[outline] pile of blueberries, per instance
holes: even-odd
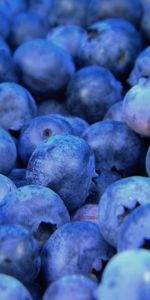
[[[150,0],[0,0],[0,300],[150,300],[150,139]]]

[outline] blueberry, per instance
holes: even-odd
[[[69,276],[65,276],[56,281],[49,286],[44,295],[43,300],[47,300],[51,299],[56,300],[82,300],[93,300],[95,299],[94,295],[96,288],[97,290],[97,285],[96,281],[82,275],[73,275]]]
[[[106,112],[110,106],[120,100],[121,100],[122,90],[122,86],[120,82],[116,80],[112,73],[108,70],[102,67],[94,66],[90,66],[81,69],[75,74],[69,83],[68,88],[68,100],[67,98],[68,109],[71,114],[76,115],[83,118],[90,123],[93,123],[102,120]]]
[[[17,154],[16,146],[14,141],[10,134],[6,131],[4,129],[0,128],[0,174],[6,175],[11,171],[14,166],[16,162]]]
[[[11,225],[7,226],[0,226],[0,273],[2,273],[15,277],[22,282],[27,283],[35,280],[40,270],[41,259],[40,258],[40,253],[38,245],[35,240],[32,236],[27,230],[22,227],[18,225]]]
[[[50,116],[40,116],[33,119],[30,122],[22,132],[19,142],[19,153],[21,158],[24,162],[26,165],[31,155],[38,145],[39,145],[45,140],[57,134],[62,135],[73,134],[73,130],[70,124],[65,119],[58,116],[52,115]]]
[[[49,189],[44,187],[38,186],[34,186],[30,185],[18,189],[7,194],[1,202],[0,209],[0,225],[9,224],[19,224],[29,230],[39,242],[44,243],[49,237],[57,228],[70,221],[70,218],[68,212],[61,199],[56,193]]]
[[[68,24],[69,25],[79,25],[83,27],[87,26],[86,25],[86,16],[89,3],[87,0],[54,0],[52,3],[52,8],[50,12],[49,19],[51,24],[54,25]]]
[[[96,169],[98,173],[105,172],[114,171],[118,173],[122,176],[134,175],[143,168],[146,152],[145,154],[145,146],[142,139],[135,133],[125,124],[121,122],[113,121],[102,121],[93,124],[83,133],[83,137],[87,142],[90,146],[94,152],[96,160]]]
[[[112,120],[122,122],[124,122],[123,107],[123,101],[120,101],[116,103],[111,106],[108,110],[104,116],[104,120]]]
[[[138,176],[135,176],[121,179],[114,183],[109,186],[104,193],[100,199],[99,206],[99,222],[100,230],[105,240],[115,247],[117,246],[118,236],[119,231],[121,226],[125,220],[128,215],[132,213],[137,207],[144,204],[149,203],[150,183],[150,179],[144,177]]]
[[[16,190],[16,187],[12,180],[5,176],[1,174],[0,175],[0,203],[6,195],[10,192]]]
[[[45,39],[33,39],[20,45],[16,50],[14,54],[14,60],[19,73],[22,84],[26,86],[29,90],[39,98],[48,97],[65,88],[68,82],[74,73],[75,67],[71,57],[66,51]]]
[[[103,194],[109,185],[117,181],[122,178],[121,175],[114,171],[102,171],[93,181],[93,185],[91,187],[90,193],[87,200],[88,200],[89,203],[99,203],[99,200],[100,198]]]
[[[132,71],[128,80],[129,84],[132,86],[138,84],[141,78],[149,78],[150,76],[150,47],[148,47],[144,49],[137,58],[135,64],[135,65]]]
[[[6,42],[1,36],[0,39],[0,82],[7,82],[7,81],[11,82],[16,82],[18,80],[17,75],[17,74],[14,63],[12,56],[11,51],[8,44]]]
[[[150,286],[149,288],[150,274],[149,270],[150,268],[150,255],[149,251],[143,250],[134,250],[130,251],[126,251],[123,253],[117,255],[110,261],[105,270],[103,274],[101,285],[100,284],[97,300],[101,299],[106,300],[110,299],[113,300],[118,299],[127,300],[125,299],[132,300],[148,300],[149,296]]]
[[[65,102],[60,102],[56,100],[50,99],[51,100],[46,100],[41,102],[38,106],[38,115],[42,115],[57,114],[64,115],[62,116],[66,116],[70,113],[67,111],[66,104]]]
[[[54,233],[47,242],[44,247],[42,253],[42,274],[44,281],[48,284],[53,281],[66,275],[79,274],[85,275],[89,275],[92,270],[95,261],[99,258],[99,264],[101,263],[100,259],[106,252],[106,244],[101,235],[100,234],[99,229],[97,225],[91,222],[73,222],[63,226]]]
[[[119,252],[122,251],[133,249],[144,248],[148,250],[150,250],[150,222],[149,224],[150,216],[150,204],[146,204],[136,209],[127,217],[125,221],[122,225],[119,232],[117,248]]]
[[[15,82],[17,81],[17,76],[14,63],[11,52],[9,46],[1,36],[0,39],[0,73],[0,82],[12,81]]]
[[[99,250],[99,254],[93,265],[92,274],[95,275],[97,276],[95,277],[99,277],[101,272],[102,272],[103,267],[115,253],[114,248],[111,247],[108,243],[103,240],[102,242],[101,240],[101,246]],[[96,204],[86,204],[77,210],[74,214],[72,218],[72,221],[77,222],[83,221],[87,221],[92,222],[98,225],[99,222],[98,217],[98,205]]]
[[[62,26],[58,26],[53,29],[50,30],[47,36],[47,39],[52,42],[59,46],[70,53],[76,60],[79,55],[79,51],[81,44],[81,40],[86,38],[86,32],[82,27],[73,25],[60,25]]]
[[[88,221],[93,222],[97,224],[98,224],[98,205],[96,204],[85,204],[85,205],[80,207],[74,214],[72,218],[73,221]]]
[[[32,300],[32,298],[28,291],[23,284],[16,279],[10,276],[4,274],[0,274],[0,294],[1,300]]]
[[[6,49],[2,48],[0,48],[0,83],[3,82],[17,82],[18,80],[18,78],[14,62],[12,55],[10,53],[6,47]]]
[[[67,116],[69,117],[65,117],[65,118],[69,123],[72,127],[74,132],[74,135],[76,135],[80,137],[81,137],[83,133],[89,126],[89,124],[83,119],[79,117],[71,116]]]
[[[82,139],[78,137],[72,135],[68,135],[64,136],[57,135],[48,139],[37,147],[30,158],[27,168],[27,174],[26,176],[28,184],[37,184],[51,188],[60,195],[68,209],[71,211],[77,208],[84,203],[88,195],[91,183],[92,178],[96,176],[95,171],[95,161],[93,153],[88,144]]]
[[[9,42],[11,46],[15,49],[16,48],[23,43],[34,38],[45,38],[49,28],[47,19],[44,18],[35,13],[29,12],[23,12],[18,14],[13,18],[11,25],[11,28],[9,36]]]
[[[12,0],[14,1],[10,0],[1,0],[1,4],[5,9],[6,13],[8,10],[12,15],[13,16],[21,12],[26,10],[27,8],[27,1],[29,0]]]
[[[93,14],[89,16],[90,22],[89,20],[90,24],[93,16],[95,20],[101,19],[112,18],[120,18],[125,19],[135,24],[139,24],[141,18],[142,12],[142,5],[141,0],[132,0],[134,1],[126,0],[100,0],[91,0],[90,2],[91,10]]]
[[[95,65],[102,66],[107,68],[111,71],[119,78],[125,79],[128,75],[131,70],[138,55],[141,50],[141,37],[133,25],[126,21],[121,19],[106,19],[94,24],[88,28],[88,35],[86,39],[82,43],[80,53],[80,60],[83,65]]]
[[[141,30],[142,34],[146,41],[147,42],[149,43],[150,39],[150,2],[148,1],[142,1],[144,2],[143,5],[144,3],[143,8],[143,12],[141,22]]]
[[[4,13],[0,10],[0,35],[5,39],[7,38],[10,32],[10,21],[6,14]]]
[[[29,92],[24,88],[18,84],[14,83],[6,82],[0,84],[0,126],[4,128],[4,129],[16,131],[20,130],[25,124],[27,122],[36,115],[37,111],[37,109],[35,101]]]
[[[150,136],[150,123],[149,110],[150,104],[149,100],[150,86],[150,80],[148,79],[144,79],[144,78],[140,80],[139,84],[136,85],[128,91],[124,99],[123,106],[123,110],[124,120],[132,130],[144,136]]]
[[[55,0],[30,0],[29,3],[29,11],[37,13],[42,16],[48,19],[52,9],[52,5]]]
[[[26,178],[26,169],[18,169],[14,168],[16,169],[12,169],[8,176],[9,176],[9,177],[14,183],[18,188],[23,186],[27,185]]]

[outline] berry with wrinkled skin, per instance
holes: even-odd
[[[95,160],[94,155],[88,144],[81,138],[72,135],[68,135],[64,136],[56,135],[47,140],[38,146],[33,153],[30,158],[28,163],[26,176],[28,184],[37,184],[48,187],[52,189],[60,195],[69,211],[76,209],[85,202],[89,192],[92,178],[96,176],[95,169]]]

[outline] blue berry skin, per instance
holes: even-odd
[[[51,100],[46,100],[41,102],[38,106],[38,114],[39,116],[46,115],[55,114],[59,114],[63,116],[66,116],[70,113],[67,110],[66,106],[66,102],[60,102],[56,100],[50,99]]]
[[[28,163],[26,176],[28,184],[37,184],[48,187],[52,189],[60,195],[69,211],[76,209],[84,203],[88,195],[90,188],[92,178],[96,176],[95,171],[95,160],[94,155],[88,144],[82,139],[78,137],[72,135],[68,135],[64,136],[56,135],[47,140],[37,147],[30,158]]]
[[[53,231],[61,226],[66,223],[70,221],[70,218],[67,210],[62,200],[56,193],[49,189],[44,187],[39,186],[30,185],[18,189],[18,190],[11,192],[1,201],[0,210],[0,225],[9,224],[19,224],[28,229],[39,242],[44,243],[49,237]]]
[[[0,49],[0,83],[3,82],[17,82],[18,80],[18,78],[15,66],[14,61],[10,53],[6,53],[8,52]]]
[[[0,294],[1,300],[33,300],[30,294],[24,285],[19,281],[13,277],[4,274],[0,274]]]
[[[0,9],[0,35],[5,39],[7,38],[10,32],[10,21],[5,13],[3,13]]]
[[[119,232],[118,238],[118,242],[117,246],[118,252],[133,249],[144,248],[148,250],[150,250],[150,221],[149,223],[150,217],[150,204],[145,204],[138,208],[133,211],[126,219],[122,225]]]
[[[112,105],[118,101],[122,99],[122,86],[120,82],[116,79],[110,71],[102,67],[94,66],[89,66],[79,70],[73,77],[69,83],[68,90],[68,97],[67,102],[68,110],[71,114],[76,115],[84,119],[90,123],[93,123],[101,120],[108,109]]]
[[[142,34],[146,41],[147,42],[149,43],[150,39],[150,2],[148,1],[144,1],[146,2],[142,1],[144,2],[143,5],[143,12],[141,22],[141,30]]]
[[[149,270],[150,268],[150,255],[149,251],[143,250],[130,250],[117,255],[111,260],[104,271],[101,284],[98,291],[97,300],[107,300],[109,299],[114,300],[118,299],[127,300],[125,299],[132,300],[149,300],[150,284]]]
[[[123,109],[123,101],[120,101],[116,103],[111,106],[108,110],[104,116],[104,120],[112,120],[122,122],[124,122]]]
[[[13,139],[10,134],[6,131],[4,129],[0,128],[0,174],[6,175],[10,174],[9,173],[15,165],[17,156],[17,152],[15,143]]]
[[[141,78],[149,78],[150,76],[150,47],[148,47],[144,49],[137,58],[133,69],[129,77],[128,81],[131,86],[137,85],[139,82]]]
[[[8,193],[17,189],[15,184],[14,184],[12,180],[5,176],[1,174],[0,175],[0,204],[3,199]]]
[[[140,20],[141,20],[142,10],[142,5],[141,0],[132,0],[134,1],[126,0],[106,0],[108,1],[102,0],[91,0],[90,3],[91,9],[93,13],[92,17],[91,14],[89,17],[91,20],[94,14],[94,18],[98,20],[102,19],[111,18],[119,18],[127,20],[132,23],[135,24],[139,24]],[[91,21],[88,22],[91,23]]]
[[[74,135],[76,135],[80,137],[82,137],[83,132],[89,127],[89,124],[83,119],[79,117],[71,116],[67,116],[69,117],[65,117],[65,118],[69,123],[72,127],[74,131]]]
[[[83,134],[83,137],[87,142],[90,146],[94,152],[96,160],[96,169],[98,173],[104,172],[115,171],[123,176],[134,175],[143,167],[146,153],[145,152],[145,147],[142,139],[135,133],[125,124],[121,122],[115,121],[103,121],[92,124]]]
[[[28,231],[21,226],[17,225],[11,225],[7,226],[0,226],[0,273],[3,273],[12,276],[16,278],[25,284],[29,282],[33,282],[37,277],[40,270],[41,263],[40,254],[40,248],[36,241]]]
[[[16,15],[13,19],[11,24],[11,28],[9,36],[9,42],[12,48],[14,49],[21,45],[23,43],[34,38],[45,38],[47,34],[49,27],[47,19],[44,18],[35,13],[29,12],[23,12],[21,13]]]
[[[12,17],[19,13],[24,11],[27,10],[27,1],[29,0],[12,0],[14,1],[10,0],[1,0],[0,7],[0,9],[2,5],[2,7],[6,13],[12,14],[11,15]]]
[[[97,172],[97,177],[96,177],[92,180],[91,189],[90,187],[90,192],[86,200],[86,203],[94,204],[98,204],[100,198],[105,191],[108,186],[112,183],[122,178],[121,175],[114,171],[104,171],[99,174]]]
[[[29,11],[34,12],[44,17],[49,19],[49,14],[50,14],[52,9],[52,5],[55,0],[38,0],[40,1],[34,0],[30,0],[29,3]]]
[[[50,30],[47,36],[47,39],[52,42],[56,44],[58,46],[69,52],[69,53],[73,58],[77,59],[77,58],[79,55],[79,51],[82,39],[86,39],[85,38],[87,34],[85,30],[82,27],[73,25],[60,25],[62,26],[58,26],[53,29]]]
[[[68,82],[73,75],[75,70],[75,66],[71,57],[66,51],[45,39],[33,39],[20,45],[16,50],[14,54],[14,60],[19,73],[22,84],[28,88],[31,93],[35,94],[39,98],[48,97],[56,93],[65,88]]]
[[[89,200],[90,202],[90,198],[94,200],[94,202],[99,203],[99,200],[100,198],[103,194],[109,185],[121,179],[122,178],[121,175],[116,172],[112,171],[105,171],[101,172],[94,180],[94,185],[92,190],[91,191],[91,195],[89,196]]]
[[[95,299],[94,295],[95,291],[97,288],[97,282],[89,278],[82,275],[73,275],[69,276],[65,276],[52,283],[46,291],[43,297],[43,300],[47,300],[51,299],[56,300],[83,300],[93,300]]]
[[[126,95],[123,102],[123,110],[124,120],[132,130],[133,130],[141,135],[148,137],[150,136],[150,119],[149,115],[150,105],[149,99],[150,87],[150,80],[144,78],[140,80],[139,84],[136,85],[129,90]]]
[[[8,45],[2,37],[0,37],[0,82],[7,82],[7,81],[11,82],[16,82],[17,80],[17,76],[14,63],[9,46]]]
[[[146,170],[149,177],[150,177],[150,147],[149,147],[147,152],[145,166],[146,164]]]
[[[63,1],[58,0],[54,0],[52,3],[52,8],[49,17],[50,23],[53,25],[57,24],[58,25],[78,25],[84,27],[86,26],[86,21],[88,10],[89,1],[85,0],[61,0]]]
[[[103,239],[100,233],[99,229],[97,225],[91,222],[73,222],[63,226],[54,233],[47,242],[44,247],[42,253],[42,266],[41,271],[44,281],[48,285],[53,281],[66,275],[79,274],[86,275],[90,275],[94,265],[95,261],[99,258],[99,265],[100,263],[100,257],[104,256],[106,243]]]
[[[99,209],[98,204],[85,204],[85,205],[78,209],[74,214],[72,218],[72,221],[75,222],[92,222],[98,225],[99,223]],[[101,236],[102,240],[101,242],[101,246],[99,250],[99,255],[93,265],[93,273],[95,272],[99,272],[101,271],[103,267],[103,263],[107,262],[114,254],[114,250]]]
[[[98,208],[98,204],[86,204],[80,207],[80,208],[76,210],[72,218],[72,221],[88,221],[93,222],[97,224],[99,223],[98,218],[98,214],[99,210]]]
[[[17,131],[21,129],[26,123],[36,115],[37,111],[37,107],[35,101],[30,93],[23,87],[15,83],[5,82],[0,84],[0,126],[4,128],[4,129]]]
[[[12,169],[12,171],[8,174],[10,175],[8,175],[11,180],[13,181],[17,188],[27,185],[26,178],[26,169],[20,169],[14,168],[16,169]]]
[[[141,37],[133,25],[126,21],[121,19],[106,19],[94,24],[88,28],[88,33],[87,38],[84,42],[84,39],[81,46],[80,57],[81,63],[84,65],[95,65],[102,66],[107,68],[119,78],[126,79],[132,69],[137,56],[141,50],[142,43],[141,42]]]
[[[99,222],[100,230],[105,240],[113,246],[116,247],[117,245],[119,231],[121,226],[125,220],[127,216],[139,206],[150,202],[149,198],[150,188],[150,179],[145,177],[137,176],[130,177],[121,179],[114,183],[109,186],[104,193],[100,199],[99,206]]]
[[[33,152],[36,148],[38,146],[44,141],[49,138],[53,136],[58,134],[61,135],[73,134],[74,132],[70,124],[63,118],[60,116],[51,115],[47,116],[40,116],[33,119],[30,122],[22,132],[20,137],[19,144],[19,152],[21,160],[23,161],[25,165],[27,164],[30,157]]]

